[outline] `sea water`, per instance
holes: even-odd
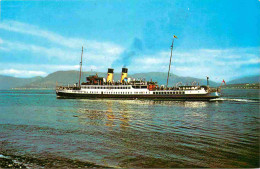
[[[225,168],[248,167],[259,167],[259,90],[250,89],[238,90],[227,89],[222,91],[222,97],[208,102],[184,101],[186,102],[172,101],[124,100],[57,99],[54,90],[5,90],[0,92],[0,159],[8,159],[21,164],[28,168],[41,167],[98,167],[151,167],[155,168],[170,167],[216,167]]]

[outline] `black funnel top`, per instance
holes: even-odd
[[[126,68],[122,68],[122,73],[128,73],[128,69]]]
[[[108,73],[114,73],[114,69],[110,68],[108,68]]]

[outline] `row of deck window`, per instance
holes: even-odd
[[[89,89],[130,89],[130,87],[124,86],[120,87],[116,86],[83,86],[80,88]]]
[[[153,94],[161,94],[165,95],[170,94],[184,94],[186,92],[178,91],[176,92],[153,92]]]
[[[95,94],[148,94],[148,92],[105,92],[91,91],[75,91],[79,93]]]
[[[76,92],[81,93],[96,94],[149,94],[149,92],[106,92],[90,91],[78,91]],[[178,91],[174,92],[153,92],[153,94],[163,95],[178,94],[184,94],[186,93],[181,91]]]
[[[104,94],[148,94],[148,92],[104,92]]]

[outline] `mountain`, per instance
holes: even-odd
[[[58,71],[48,75],[47,77],[40,79],[37,80],[23,86],[23,87],[28,88],[54,88],[56,85],[56,80],[58,83],[58,85],[65,85],[65,86],[69,84],[72,85],[76,83],[78,83],[79,73],[78,71]],[[166,84],[167,77],[167,73],[157,72],[150,72],[148,73],[140,73],[129,75],[127,76],[129,77],[137,79],[144,79],[148,81],[151,79],[158,82],[158,84]],[[206,79],[201,79],[189,77],[183,77],[171,74],[169,80],[169,86],[172,86],[179,82],[182,82],[182,84],[190,84],[195,81],[201,85],[206,85]],[[81,82],[86,81],[86,77],[90,75],[93,75],[98,74],[100,78],[101,77],[105,77],[106,78],[107,73],[101,72],[83,72],[82,79],[81,77]],[[121,78],[121,73],[114,73],[114,80],[117,81]],[[220,84],[210,81],[210,85],[213,86],[217,86]]]
[[[65,86],[69,84],[72,85],[78,83],[79,73],[78,71],[58,71],[53,73],[52,73],[45,77],[22,78],[18,78],[7,76],[0,75],[0,89],[23,88],[55,88],[57,80],[58,85],[63,85]],[[128,77],[139,79],[143,79],[147,81],[154,80],[152,81],[157,81],[159,85],[166,84],[167,78],[167,73],[161,72],[150,72],[148,73],[143,73],[129,74]],[[201,85],[206,85],[206,79],[202,79],[190,77],[186,77],[178,76],[170,73],[169,82],[169,86],[172,86],[181,81],[183,85],[189,85],[193,82],[199,83]],[[228,84],[256,83],[260,83],[260,75],[256,76],[244,77],[243,78],[235,79],[226,83]],[[87,76],[97,74],[101,77],[106,77],[107,73],[101,72],[83,72],[81,82],[85,82]],[[121,73],[114,73],[114,80],[116,81],[120,80]],[[215,87],[221,84],[211,81],[209,85]]]
[[[163,85],[162,84],[166,85],[167,81],[167,75],[169,74],[162,72],[150,72],[148,73],[141,73],[133,74],[132,77],[137,78],[142,78],[148,81],[149,81],[152,79],[153,81],[157,81],[159,85]],[[202,79],[190,77],[185,77],[179,76],[172,74],[170,74],[169,81],[169,86],[172,86],[180,82],[184,85],[191,85],[192,82],[195,82],[200,84],[201,85],[206,85],[207,83],[206,79]],[[209,80],[210,86],[219,86],[219,84],[215,82]],[[131,78],[131,75],[130,76]]]
[[[45,77],[46,78],[40,79],[24,86],[26,88],[55,88],[56,84],[57,81],[58,85],[65,85],[65,86],[69,84],[72,85],[76,83],[78,83],[79,77],[79,71],[59,71],[52,73]],[[81,77],[81,82],[83,82],[87,80],[84,78],[90,75],[94,75],[98,72],[83,72]],[[99,72],[98,75],[101,76],[105,77],[106,75],[106,73]],[[119,76],[119,74],[115,74],[115,76]]]
[[[0,90],[4,90],[18,87],[22,87],[31,83],[38,80],[42,79],[42,77],[36,76],[38,77],[28,78],[19,78],[8,76],[0,75]]]
[[[257,76],[251,76],[235,79],[228,82],[226,83],[228,84],[236,84],[251,83],[249,84],[256,83],[260,83],[260,75],[255,75]]]

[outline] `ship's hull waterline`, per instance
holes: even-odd
[[[193,95],[195,94],[189,95],[190,94],[171,95],[164,95],[144,94],[96,94],[76,93],[72,93],[60,92],[56,92],[57,96],[57,98],[61,98],[61,99],[65,98],[72,99],[118,99],[133,100],[138,99],[157,100],[164,100],[183,101],[208,101],[212,99],[218,98],[219,96],[208,94],[203,95],[199,94]]]

